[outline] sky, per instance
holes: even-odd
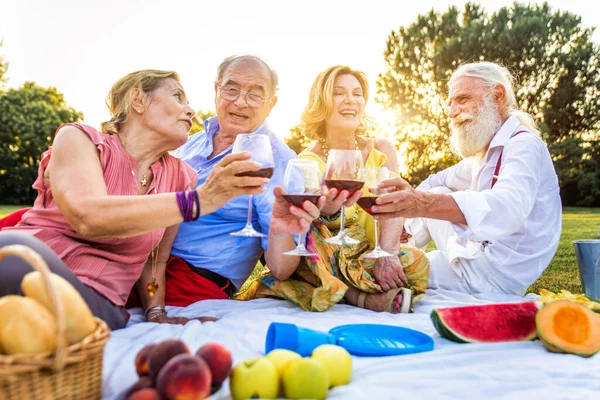
[[[207,0],[0,0],[0,53],[9,64],[8,87],[19,87],[26,81],[33,81],[42,86],[54,86],[64,95],[68,105],[84,113],[86,123],[97,127],[100,122],[109,119],[105,98],[112,84],[127,73],[146,68],[174,70],[179,73],[190,103],[195,110],[214,110],[214,80],[216,68],[224,58],[234,54],[249,53],[262,57],[278,72],[280,80],[277,104],[268,119],[270,127],[283,138],[298,123],[311,86],[318,73],[332,65],[344,64],[367,73],[373,94],[378,73],[384,72],[383,50],[390,32],[414,22],[417,16],[431,10],[446,11],[451,4],[461,8],[467,1],[335,0]],[[548,0],[555,9],[571,11],[581,16],[583,27],[600,27],[600,6],[589,0]],[[390,115],[371,99],[366,110],[384,126],[390,123]],[[479,2],[489,13],[514,2],[506,0],[485,0]],[[600,30],[592,38],[600,44]]]

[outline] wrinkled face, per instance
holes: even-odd
[[[337,129],[348,129],[357,130],[365,111],[365,100],[363,96],[363,90],[357,78],[351,74],[344,74],[336,77],[333,90],[333,103],[332,112],[325,120],[326,130]]]
[[[146,106],[143,115],[145,125],[150,129],[163,134],[166,137],[173,140],[175,148],[179,147],[187,141],[188,133],[191,128],[194,111],[189,104],[182,86],[174,79],[167,79],[157,88],[148,94]]]
[[[255,60],[241,59],[232,62],[225,71],[221,82],[215,86],[215,104],[221,132],[230,134],[249,133],[254,131],[266,120],[277,100],[267,67]],[[234,100],[228,100],[223,97],[230,97],[230,93],[235,93],[239,91],[239,96]],[[260,98],[264,100],[262,105],[258,107],[255,101]],[[248,104],[247,98],[252,105]]]
[[[456,80],[450,89],[449,102],[449,111],[451,135],[451,144],[455,152],[463,158],[471,157],[486,150],[494,136],[502,125],[500,114],[497,106],[492,97],[492,93],[487,92],[483,84],[478,79],[471,77],[461,77]]]

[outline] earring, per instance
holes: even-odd
[[[138,109],[137,112],[141,114],[142,111],[140,110],[142,109]]]

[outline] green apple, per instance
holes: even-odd
[[[236,365],[231,372],[230,381],[230,389],[233,400],[255,398],[276,398],[279,388],[279,377],[276,368],[273,363],[264,357],[248,359]]]
[[[289,399],[316,399],[318,400],[326,398],[329,386],[329,378],[327,372],[323,363],[318,360],[310,358],[302,358],[300,359],[294,359],[289,362],[284,369],[282,380],[284,388],[285,397]]]
[[[347,350],[340,346],[329,344],[324,344],[314,349],[311,357],[322,362],[328,372],[330,387],[348,384],[350,381],[352,373],[352,358],[350,354]]]
[[[288,362],[294,359],[301,359],[302,357],[296,352],[285,349],[274,349],[267,354],[266,358],[270,360],[276,368],[280,377],[283,375],[283,371]]]

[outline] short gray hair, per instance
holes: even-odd
[[[532,116],[528,113],[519,109],[516,99],[515,91],[513,87],[515,79],[507,68],[498,64],[486,61],[463,64],[452,74],[448,85],[451,89],[456,80],[465,76],[479,79],[490,92],[496,85],[501,85],[505,88],[506,96],[506,101],[505,106],[510,114],[514,115],[519,119],[520,123],[533,133],[539,136],[540,133]]]
[[[259,57],[254,55],[248,54],[244,54],[240,55],[235,55],[225,58],[220,64],[217,69],[217,75],[215,80],[215,84],[220,85],[224,74],[227,69],[234,61],[245,60],[252,60],[257,62],[267,68],[272,86],[272,94],[274,95],[278,88],[278,75],[276,72],[269,64]]]

